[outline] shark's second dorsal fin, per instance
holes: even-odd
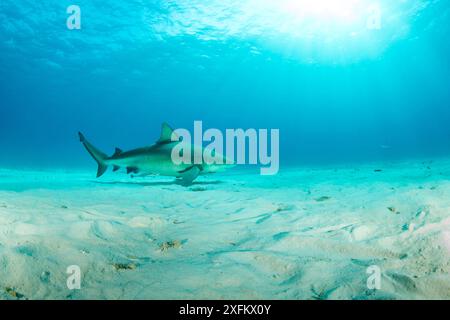
[[[173,130],[168,124],[164,122],[162,125],[161,129],[161,133],[160,138],[157,142],[157,144],[162,144],[169,143],[173,141],[172,138]]]
[[[116,156],[120,155],[120,154],[124,152],[119,148],[116,147],[115,150],[115,154],[114,152],[113,157]]]

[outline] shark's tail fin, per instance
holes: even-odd
[[[105,164],[105,160],[108,158],[107,155],[102,152],[95,147],[86,140],[84,136],[80,131],[79,133],[79,137],[85,148],[98,164],[97,178],[103,175],[107,169],[107,165]]]

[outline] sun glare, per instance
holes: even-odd
[[[368,58],[377,58],[393,43],[407,37],[415,15],[426,7],[427,0],[256,0],[210,0],[216,5],[206,5],[202,0],[178,0],[178,7],[169,7],[171,24],[158,25],[170,35],[195,35],[201,39],[209,41],[216,39],[221,40],[236,39],[245,40],[305,62],[336,63],[346,63]],[[192,1],[198,1],[200,10],[192,10]]]
[[[287,13],[290,13],[300,18],[327,19],[339,20],[342,22],[350,22],[356,18],[358,4],[362,1],[358,0],[288,0],[286,1],[279,1],[280,8]]]
[[[259,23],[267,29],[265,36],[274,48],[311,61],[322,61],[354,60],[364,56],[373,56],[382,51],[391,30],[382,28],[382,15],[387,7],[383,5],[379,1],[365,0],[259,0],[256,5],[261,18]]]

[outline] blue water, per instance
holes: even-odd
[[[382,27],[378,30],[365,30],[362,24],[366,11],[356,10],[356,20],[350,23],[330,22],[336,16],[318,15],[304,18],[261,4],[272,1],[144,1],[54,0],[42,2],[27,0],[2,0],[0,4],[0,166],[46,168],[94,167],[92,161],[78,141],[77,132],[82,131],[105,152],[112,153],[116,146],[126,149],[151,144],[158,138],[161,122],[166,121],[176,128],[192,128],[193,120],[202,120],[206,128],[280,128],[280,158],[282,165],[389,160],[400,158],[450,156],[450,96],[448,88],[450,77],[450,26],[448,22],[450,5],[447,1],[379,1],[382,8]],[[68,30],[66,7],[75,3],[81,7],[81,30]]]

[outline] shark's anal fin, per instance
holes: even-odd
[[[127,174],[133,173],[137,174],[139,173],[139,169],[136,167],[127,167],[126,170],[127,170]]]
[[[163,123],[161,129],[161,134],[159,139],[157,142],[157,144],[164,144],[168,143],[173,142],[172,137],[174,131],[167,123]],[[175,136],[177,140],[178,140],[178,136]]]
[[[197,178],[201,171],[201,169],[197,166],[193,166],[185,170],[179,172],[180,176],[181,180],[182,178],[183,185],[189,185]]]

